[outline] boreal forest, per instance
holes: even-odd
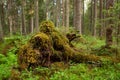
[[[120,80],[120,0],[0,0],[0,80]]]

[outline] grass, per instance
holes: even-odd
[[[71,62],[69,66],[63,69],[64,68],[58,67],[53,66],[49,68],[41,67],[39,67],[33,70],[27,71],[29,70],[27,70],[20,72],[15,69],[14,73],[13,71],[13,67],[17,67],[18,66],[17,61],[17,54],[15,54],[17,50],[20,45],[26,43],[29,39],[29,37],[26,38],[22,36],[12,36],[14,37],[6,38],[4,43],[0,45],[1,50],[6,46],[10,43],[9,42],[13,41],[15,42],[13,46],[9,49],[8,50],[6,55],[0,54],[0,80],[7,79],[5,80],[11,79],[11,80],[16,78],[12,76],[18,75],[20,76],[15,76],[19,79],[28,80],[120,80],[120,63],[116,63],[112,64],[108,61],[107,60],[103,60],[104,64],[100,67],[96,67],[94,64],[90,64],[80,63],[78,64],[72,63]],[[104,40],[100,40],[89,36],[83,36],[83,42],[80,42],[78,45],[79,40],[77,43],[77,41],[73,42],[75,46],[79,47],[77,48],[82,48],[87,51],[91,51],[93,49],[99,48],[105,44],[105,42]]]

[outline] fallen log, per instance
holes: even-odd
[[[24,45],[19,49],[18,54],[18,62],[21,69],[27,69],[31,67],[32,68],[34,68],[40,66],[46,66],[48,67],[52,64],[50,63],[57,62],[61,62],[61,61],[65,62],[69,62],[71,60],[74,62],[79,63],[84,62],[86,63],[90,61],[93,62],[97,62],[101,61],[100,57],[93,55],[86,55],[82,53],[81,53],[70,46],[69,41],[66,37],[66,36],[63,35],[55,29],[54,24],[50,21],[45,21],[41,23],[40,28],[40,32],[32,36],[28,43]]]

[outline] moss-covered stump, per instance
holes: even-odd
[[[98,57],[91,55],[87,55],[80,53],[74,49],[70,47],[69,41],[66,37],[56,30],[55,29],[54,24],[50,21],[45,21],[41,23],[40,28],[40,32],[36,34],[33,36],[32,37],[26,45],[24,45],[19,49],[18,54],[18,62],[20,66],[21,69],[24,69],[32,67],[33,68],[39,66],[50,66],[50,64],[54,62],[58,62],[62,61],[67,62],[70,60],[74,61],[75,62],[81,62],[94,61],[98,61],[100,60],[99,57]]]

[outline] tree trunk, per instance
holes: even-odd
[[[49,8],[48,10],[49,6],[48,8],[49,2],[49,0],[46,0],[46,20],[49,20]]]
[[[0,41],[4,40],[3,39],[3,31],[1,21],[1,15],[0,18]]]
[[[21,12],[22,16],[21,14],[22,22],[22,34],[25,35],[26,35],[26,25],[25,12],[25,8],[24,10],[26,3],[24,0],[22,0],[22,14]]]
[[[35,0],[35,26],[38,33],[39,29],[39,7],[38,9],[39,4],[39,0]]]
[[[12,0],[8,0],[8,13],[9,11],[8,17],[9,25],[10,35],[14,34],[13,33],[13,27],[12,29],[13,23],[12,14],[11,9],[12,11]]]
[[[106,16],[106,14],[107,13],[103,12],[103,32],[102,33],[104,36],[105,37],[106,30],[105,29],[107,24],[105,20]],[[106,10],[106,0],[103,0],[103,10]]]
[[[111,19],[108,21],[109,26],[106,28],[106,46],[109,47],[113,44],[112,33],[113,31],[113,27],[112,29],[113,25],[112,26],[113,22]],[[107,10],[108,10],[113,7],[114,1],[115,0],[106,0],[107,2],[106,1],[107,5],[106,8],[107,6]],[[112,17],[112,14],[109,14],[109,11],[107,14],[107,18]]]
[[[91,0],[91,7],[90,20],[90,24],[89,28],[90,26],[90,31],[93,32],[93,21],[94,23],[93,16],[93,9],[94,11],[93,6],[93,0]],[[91,34],[92,34],[92,33],[91,32]]]
[[[99,16],[100,22],[99,35],[101,39],[103,35],[102,32],[103,34],[103,20],[102,22],[103,17],[102,13],[103,9],[103,0],[100,0],[100,11]]]
[[[69,28],[69,0],[65,0],[65,28],[66,26],[65,31],[68,32]]]
[[[82,19],[82,0],[74,0],[74,26],[79,33],[80,34],[82,34],[81,19]]]
[[[83,11],[82,20],[82,33],[85,33],[84,22],[84,12],[85,14],[84,7],[84,0],[82,2],[83,7],[82,5],[82,9]]]
[[[34,20],[33,16],[31,16],[30,25],[31,23],[30,27],[31,25],[31,33],[33,33],[34,27],[34,22],[33,18]]]
[[[65,6],[64,8],[65,4],[65,0],[62,0],[62,25],[64,28],[65,24]]]
[[[3,39],[3,28],[1,18],[1,11],[2,13],[1,9],[2,11],[2,6],[0,2],[0,41],[4,40]]]
[[[117,45],[119,45],[120,41],[120,22],[117,28]],[[120,1],[118,0],[117,0],[117,4],[119,4]],[[120,19],[120,14],[119,16],[119,21]]]
[[[94,18],[93,31],[93,35],[95,38],[96,34],[96,27],[97,23],[96,25],[97,19],[97,0],[94,0]]]
[[[5,28],[6,30],[6,25],[5,20],[6,22],[5,17],[7,15],[5,15],[4,2],[2,2],[0,3],[1,5],[0,13],[1,17],[1,23],[3,31]],[[4,30],[3,33],[4,34],[5,34]],[[4,26],[4,27],[3,28],[3,26]]]

